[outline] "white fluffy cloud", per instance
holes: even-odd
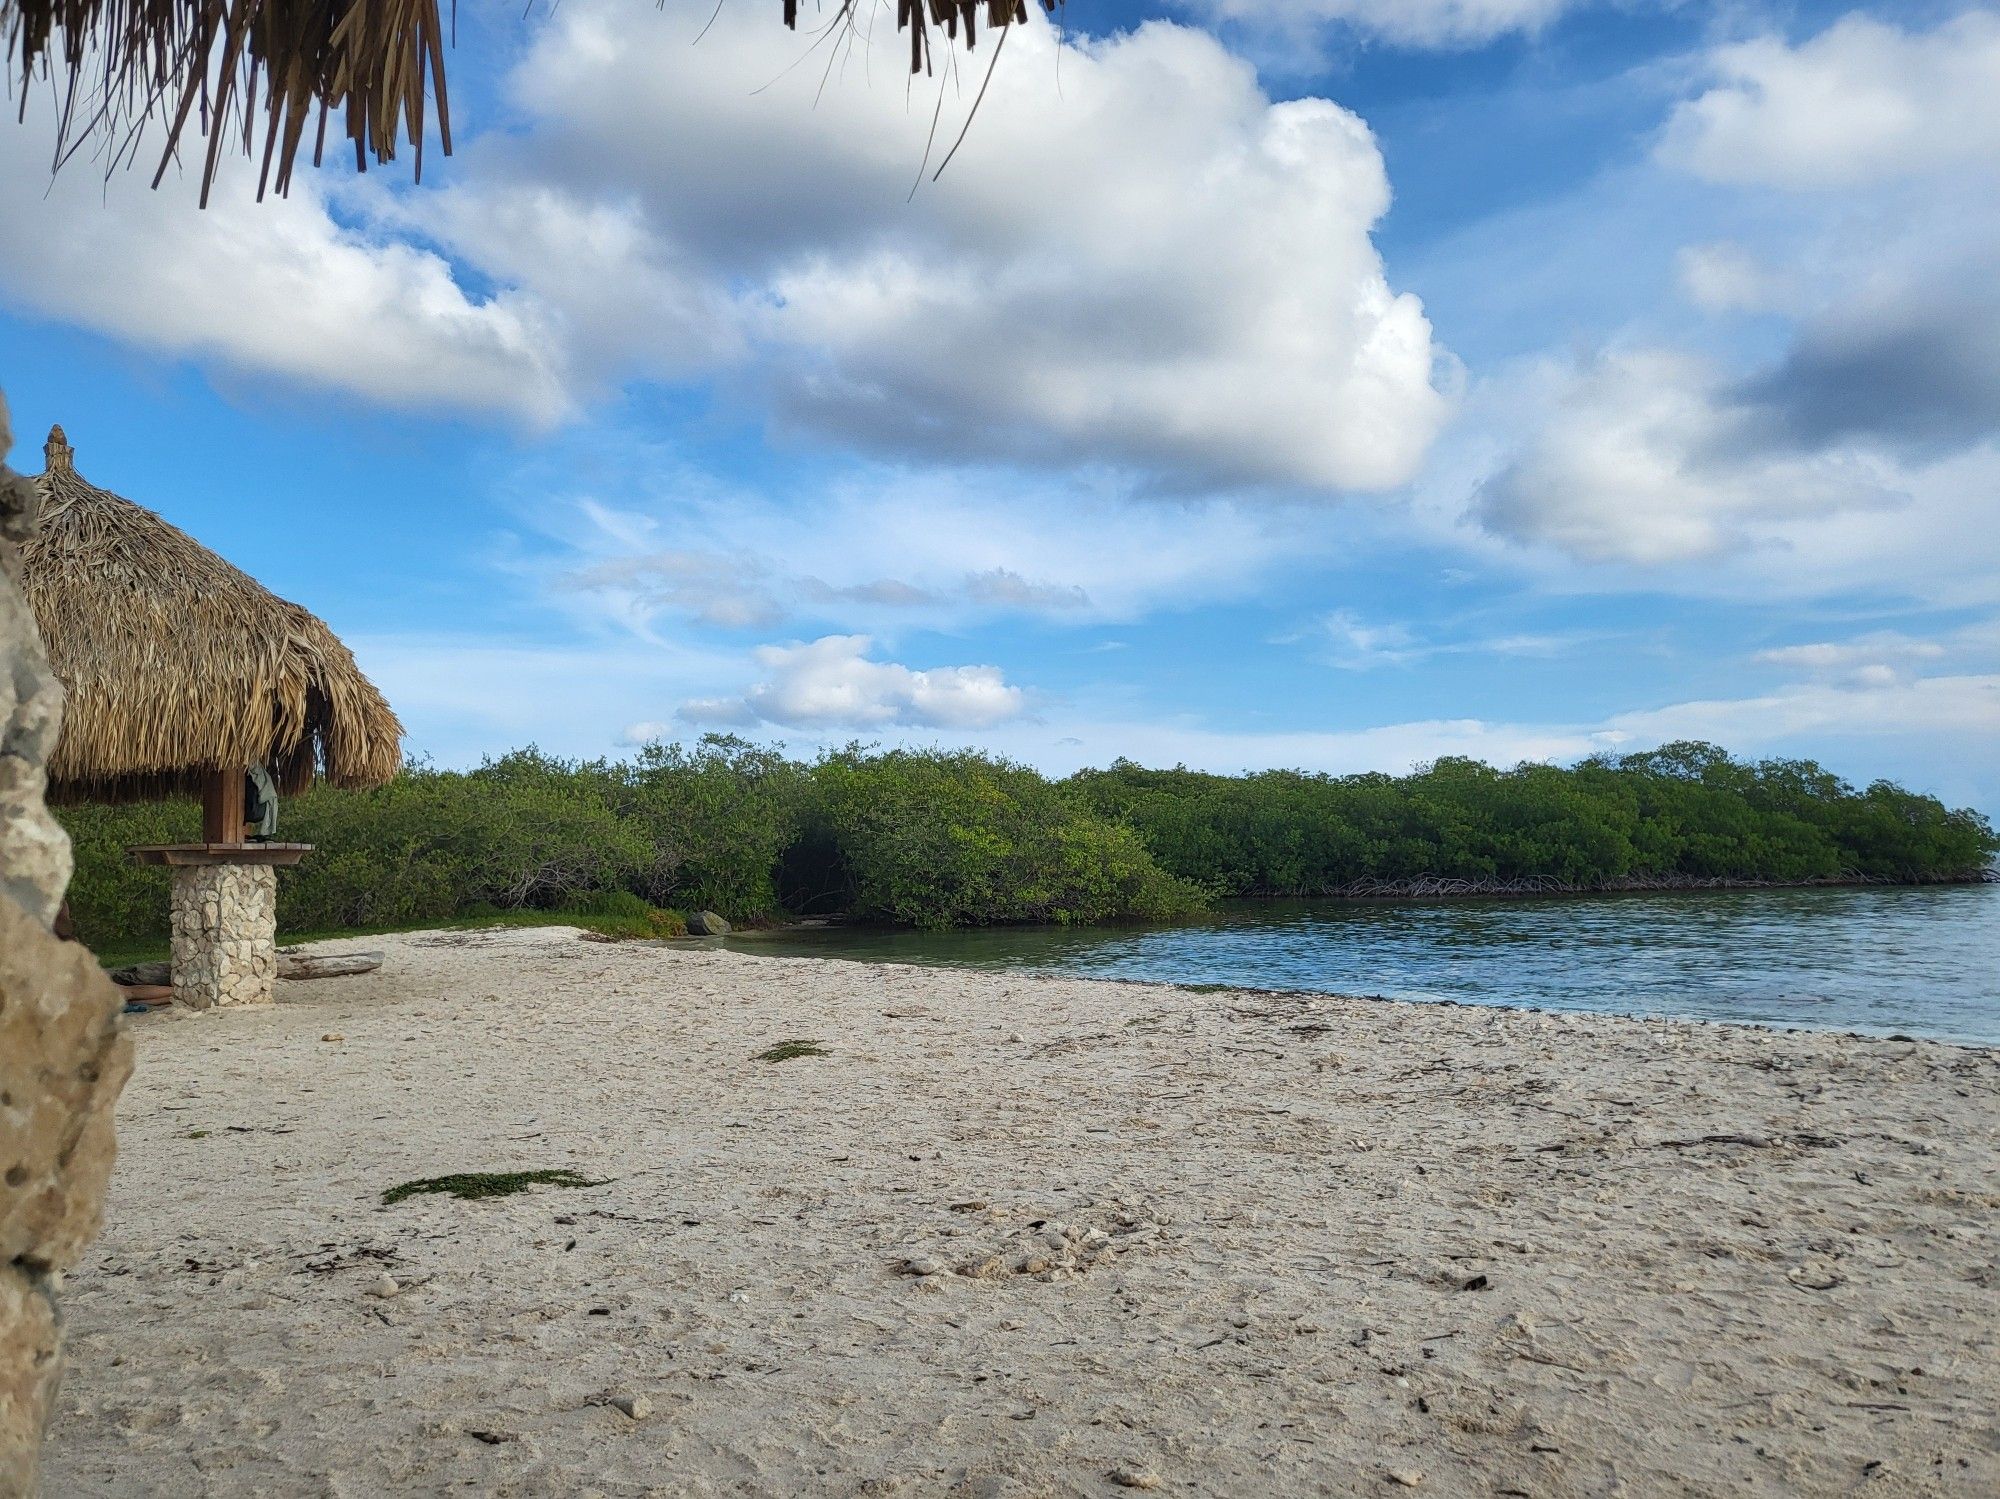
[[[1928,32],[1907,31],[1863,15],[1850,16],[1796,47],[1770,36],[1719,49],[1710,59],[1716,85],[1675,109],[1660,147],[1664,160],[1715,181],[1805,190],[1854,187],[1898,177],[1971,167],[1986,177],[2000,158],[2000,15],[1973,10]]]
[[[1844,450],[1802,453],[1767,447],[1757,412],[1731,399],[1724,381],[1699,361],[1671,351],[1649,349],[1606,353],[1555,379],[1554,397],[1540,430],[1483,489],[1479,508],[1488,527],[1519,540],[1544,543],[1584,559],[1650,565],[1692,561],[1767,542],[1787,523],[1849,510],[1889,507],[1902,502],[1891,471],[1865,454]]]
[[[223,173],[211,208],[198,210],[190,182],[172,181],[155,193],[137,170],[101,180],[91,159],[78,160],[50,181],[46,91],[30,89],[26,124],[0,127],[0,292],[15,303],[160,353],[211,359],[236,370],[278,376],[401,408],[496,411],[541,425],[571,409],[571,375],[544,301],[513,289],[482,298],[466,292],[443,257],[422,248],[334,220],[312,173],[302,173],[292,199],[254,203],[253,174],[239,167]]]
[[[1179,0],[1186,9],[1214,21],[1246,23],[1282,34],[1296,34],[1312,28],[1339,25],[1402,45],[1432,47],[1471,46],[1512,32],[1534,32],[1585,0]]]
[[[292,202],[255,206],[233,191],[204,216],[185,186],[155,195],[133,174],[102,188],[86,162],[39,201],[47,121],[1,136],[0,286],[21,302],[165,352],[211,357],[401,406],[469,405],[546,423],[631,379],[715,378],[783,420],[855,446],[906,456],[1120,464],[1174,489],[1240,483],[1379,491],[1408,480],[1448,413],[1429,324],[1416,297],[1391,289],[1370,234],[1391,196],[1381,154],[1362,120],[1324,99],[1271,102],[1250,66],[1203,31],[1158,22],[1113,38],[1065,40],[1039,11],[1015,30],[951,171],[912,194],[924,162],[939,163],[967,115],[989,53],[933,82],[906,83],[903,44],[886,24],[821,43],[787,32],[769,5],[725,5],[697,46],[707,9],[634,10],[623,0],[570,0],[542,18],[504,92],[514,115],[463,147],[422,189],[304,173]]]
[[[565,310],[580,296],[566,258],[512,253],[511,203],[526,196],[549,218],[629,212],[642,254],[620,239],[619,256],[697,279],[710,294],[684,300],[701,318],[593,316],[579,333],[580,357],[604,370],[650,366],[658,351],[713,342],[709,311],[726,300],[736,333],[755,350],[744,377],[789,418],[856,444],[906,453],[1120,461],[1179,485],[1241,481],[1385,489],[1409,478],[1446,414],[1429,325],[1416,298],[1391,290],[1369,233],[1390,202],[1381,153],[1358,117],[1322,99],[1271,103],[1248,65],[1200,31],[1157,23],[1111,39],[1066,42],[1040,13],[1015,31],[951,170],[914,191],[923,161],[941,159],[969,108],[977,74],[947,80],[943,123],[932,143],[934,95],[901,81],[902,45],[886,26],[847,40],[823,91],[820,60],[786,73],[803,48],[765,7],[726,6],[698,47],[694,12],[635,20],[620,0],[574,0],[555,11],[514,76],[513,93],[530,129],[472,152],[460,186],[405,200],[413,221],[482,267],[502,256],[521,286]]]
[[[999,667],[962,666],[915,670],[901,664],[868,659],[874,642],[866,635],[834,635],[811,642],[758,648],[754,656],[769,675],[739,698],[695,699],[683,705],[682,716],[693,723],[713,725],[769,724],[803,728],[845,728],[922,727],[948,729],[984,729],[1022,715],[1026,702],[1024,691],[1007,683]]]
[[[1853,17],[1795,45],[1773,38],[1716,49],[1709,66],[1718,81],[1674,112],[1658,161],[1729,186],[1845,187],[1841,193],[1707,192],[1708,209],[1736,220],[1737,234],[1684,246],[1676,264],[1683,292],[1705,319],[1669,333],[1656,326],[1611,338],[1611,352],[1583,362],[1547,356],[1490,373],[1471,407],[1500,455],[1474,485],[1473,517],[1490,535],[1543,547],[1610,581],[1738,594],[1862,592],[1932,603],[1989,603],[1999,590],[2000,544],[1977,518],[2000,475],[2000,297],[1990,271],[2000,247],[2000,200],[1984,177],[2000,154],[2000,17],[1974,13],[1924,32]],[[1767,320],[1752,334],[1735,317],[1746,312]]]

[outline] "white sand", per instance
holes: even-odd
[[[380,975],[284,986],[275,1010],[142,1019],[107,1232],[70,1287],[73,1362],[47,1464],[52,1495],[1119,1494],[1118,1479],[1179,1494],[1571,1495],[2000,1494],[2000,1052],[1844,1037],[1252,993],[1219,993],[591,943],[557,930],[391,938]],[[471,1203],[429,1196],[384,1208],[383,1188],[441,1172],[568,1166],[610,1184]],[[1091,1258],[1041,1243],[1035,1221],[1109,1234],[1088,1270],[1017,1274],[1023,1260]],[[750,1056],[785,1038],[820,1038],[832,1054],[771,1065]],[[899,1274],[907,1257],[974,1267],[999,1254],[997,1276]]]

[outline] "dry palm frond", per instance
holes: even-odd
[[[130,162],[146,124],[162,119],[166,132],[154,184],[177,158],[190,123],[204,141],[200,200],[206,206],[221,157],[232,148],[260,161],[259,198],[269,186],[285,194],[308,127],[313,130],[313,162],[321,161],[330,117],[338,117],[359,169],[393,160],[399,143],[409,141],[418,179],[433,103],[441,148],[451,154],[444,54],[446,24],[437,0],[0,0],[0,24],[8,66],[25,112],[27,91],[41,77],[53,80],[60,100],[56,158],[59,166],[90,140],[99,142],[113,168]],[[912,72],[929,71],[934,30],[974,47],[981,11],[990,30],[1026,21],[1028,0],[895,0],[898,27],[910,33]],[[832,0],[834,25],[854,26],[863,7],[889,0]],[[786,25],[798,25],[800,0],[782,0]],[[1040,0],[1052,12],[1061,0]]]
[[[167,128],[155,184],[178,155],[190,123],[205,140],[201,194],[205,206],[221,156],[233,147],[262,160],[259,195],[270,185],[285,193],[307,126],[314,128],[314,161],[322,157],[329,115],[338,115],[360,166],[393,160],[399,140],[411,142],[419,176],[433,91],[440,142],[448,155],[450,140],[443,57],[445,37],[437,0],[0,0],[8,61],[23,98],[40,75],[54,79],[60,99],[57,160],[66,160],[87,140],[100,140],[115,165],[128,159],[144,126],[158,117]]]
[[[57,675],[68,692],[63,728],[49,766],[52,799],[123,801],[198,794],[209,771],[273,765],[282,790],[296,795],[320,772],[334,785],[365,788],[391,780],[401,765],[401,726],[378,690],[362,675],[346,647],[312,613],[279,597],[150,511],[86,482],[76,471],[69,446],[59,427],[51,433],[41,491],[40,531],[23,549],[22,580]]]
[[[985,12],[987,29],[996,31],[1028,20],[1028,0],[895,0],[898,30],[908,32],[910,44],[910,69],[913,74],[930,71],[934,28],[943,28],[949,44],[962,40],[969,51],[977,45],[980,12]],[[874,0],[838,0],[835,24],[851,26],[858,20],[858,12]],[[785,25],[795,30],[798,24],[799,0],[783,0]],[[1046,11],[1054,13],[1063,0],[1040,0]]]

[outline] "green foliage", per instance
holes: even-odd
[[[1973,876],[2000,848],[1987,820],[1881,781],[1861,793],[1810,761],[1738,762],[1716,746],[1681,741],[1644,754],[1593,758],[1569,768],[1527,763],[1505,771],[1462,758],[1446,758],[1401,779],[1375,774],[1336,777],[1281,771],[1230,778],[1185,770],[1148,770],[1127,761],[1072,777],[1067,788],[1087,807],[1132,826],[1164,869],[1230,895],[1313,895],[1428,879],[1583,888],[1716,881],[1929,880]]]
[[[969,751],[894,751],[871,753],[851,748],[815,766],[816,807],[810,837],[835,852],[847,875],[847,911],[860,918],[928,929],[1030,922],[1087,923],[1119,919],[1166,920],[1200,909],[1205,900],[1198,887],[1162,872],[1133,830],[1086,809],[1031,769]]]
[[[686,936],[687,922],[678,912],[656,908],[627,889],[597,892],[576,903],[565,913],[574,916],[577,925],[602,936],[616,938],[661,939]]]
[[[519,1194],[536,1185],[551,1185],[572,1188],[582,1188],[603,1185],[602,1181],[589,1179],[567,1169],[541,1169],[529,1171],[498,1173],[463,1173],[406,1182],[386,1190],[381,1196],[385,1205],[393,1205],[416,1195],[448,1195],[461,1200],[478,1200]]]
[[[1119,763],[1054,784],[1027,768],[971,751],[845,750],[806,764],[735,738],[710,736],[694,746],[649,746],[629,761],[567,762],[527,748],[461,773],[415,765],[388,787],[360,794],[317,789],[282,808],[281,836],[317,847],[282,879],[279,913],[287,935],[529,918],[522,913],[558,913],[610,937],[662,937],[685,931],[677,911],[715,909],[738,921],[807,912],[921,927],[1175,919],[1199,909],[1208,895],[1325,894],[1433,878],[1574,888],[1706,881],[1924,880],[1969,876],[2000,848],[1986,820],[1880,781],[1859,792],[1810,761],[1737,762],[1716,747],[1689,743],[1562,768],[1532,763],[1505,770],[1454,757],[1402,777],[1273,771],[1237,778]],[[78,864],[70,898],[81,936],[100,950],[164,946],[167,873],[128,860],[129,845],[194,840],[198,810],[185,803],[64,809]]]
[[[559,912],[608,937],[666,937],[685,933],[679,910],[717,909],[739,922],[811,908],[923,926],[1028,921],[1154,920],[1198,907],[1200,893],[1158,870],[1134,832],[1093,814],[1034,772],[971,754],[849,751],[809,765],[732,737],[710,736],[694,746],[648,746],[629,762],[569,762],[527,748],[461,773],[414,765],[386,788],[357,794],[317,788],[281,809],[282,837],[316,845],[302,865],[281,874],[280,919],[285,935],[448,923],[509,912]],[[131,864],[123,852],[131,843],[193,840],[200,818],[192,805],[69,808],[63,816],[78,844],[78,873],[70,895],[79,932],[96,947],[127,950],[165,941],[166,874]]]
[[[693,747],[652,744],[642,749],[633,763],[594,763],[583,770],[604,785],[606,803],[638,837],[642,851],[628,877],[629,887],[652,904],[688,911],[715,910],[738,920],[776,914],[782,909],[773,879],[787,849],[795,842],[812,794],[810,767],[786,759],[778,749],[759,747],[733,736],[709,735]]]

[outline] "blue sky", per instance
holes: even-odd
[[[1056,771],[1108,761],[1395,770],[1449,752],[1508,762],[1705,736],[1747,755],[1805,755],[2000,811],[2000,13],[1991,7],[1540,0],[1073,0],[1063,33],[1037,18],[1013,38],[958,158],[914,193],[933,109],[955,138],[979,75],[908,85],[887,26],[838,55],[778,26],[776,4],[732,0],[697,46],[710,4],[569,0],[557,8],[466,7],[451,64],[458,152],[425,174],[304,172],[289,201],[255,206],[240,171],[198,212],[192,182],[72,167],[50,185],[47,100],[0,134],[0,373],[23,435],[63,422],[87,477],[149,505],[335,626],[399,707],[414,751],[454,765],[525,743],[588,756],[719,727],[803,749],[852,739],[985,745]]]

